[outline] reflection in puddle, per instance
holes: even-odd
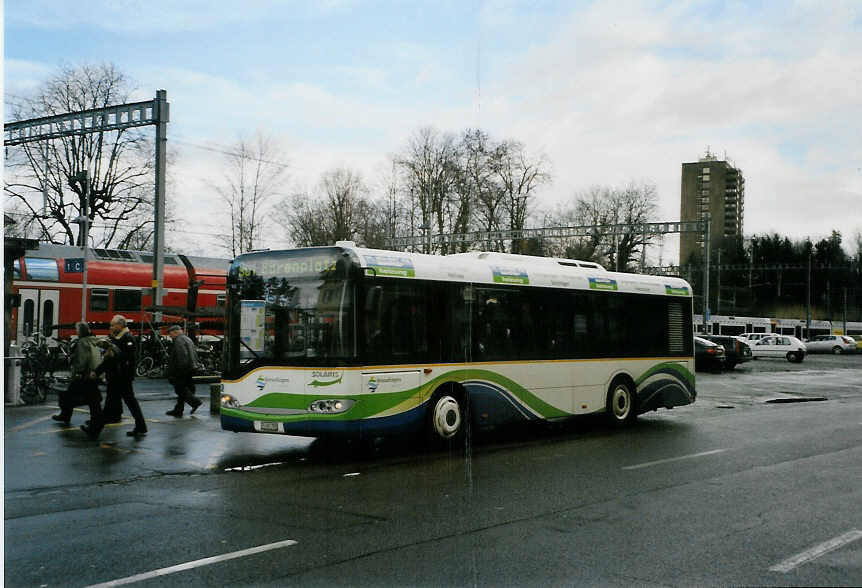
[[[287,462],[272,462],[274,463],[269,463],[257,465],[250,465],[226,468],[223,470],[227,472],[232,471],[250,471],[273,466],[283,465]]]

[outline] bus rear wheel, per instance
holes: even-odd
[[[611,384],[608,390],[606,402],[606,416],[610,423],[615,426],[624,426],[632,424],[636,420],[637,413],[635,404],[634,387],[632,383],[628,378],[618,377]]]
[[[454,389],[448,388],[436,394],[429,404],[426,427],[427,440],[433,445],[458,445],[464,442],[465,432],[468,425],[467,419],[465,396],[457,393]]]

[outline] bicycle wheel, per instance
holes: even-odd
[[[136,368],[136,376],[142,377],[148,374],[152,370],[154,363],[154,359],[150,356],[143,356],[138,362]]]
[[[45,402],[50,385],[49,379],[45,373],[37,366],[29,365],[25,364],[26,368],[22,370],[21,387],[21,399],[27,404],[39,404]]]

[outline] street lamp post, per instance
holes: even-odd
[[[82,282],[81,321],[86,322],[87,289],[88,273],[87,255],[88,251],[89,213],[89,175],[88,170],[84,170],[72,176],[72,181],[77,181],[81,183],[83,192],[82,203],[79,217],[74,222],[79,223],[81,227],[80,231],[83,259]]]

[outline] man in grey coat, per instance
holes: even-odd
[[[195,385],[193,379],[195,369],[198,364],[198,360],[194,344],[190,338],[184,334],[182,328],[178,325],[172,325],[166,333],[174,340],[168,364],[168,380],[173,386],[177,397],[176,406],[165,414],[179,418],[183,416],[184,404],[189,404],[192,415],[203,402],[195,396]]]

